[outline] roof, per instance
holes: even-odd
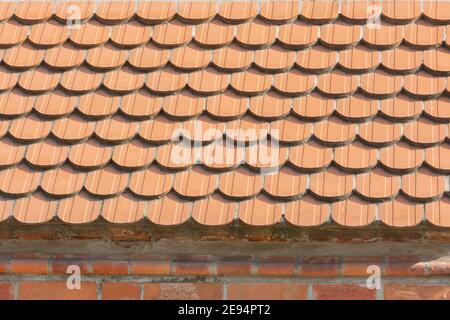
[[[39,224],[56,219],[68,224],[89,223],[101,219],[117,224],[144,222],[156,226],[176,226],[193,220],[201,226],[244,224],[251,227],[282,225],[297,227],[315,227],[332,224],[354,228],[379,223],[388,227],[411,227],[423,224],[450,227],[449,173],[450,169],[449,123],[450,119],[450,57],[449,44],[450,1],[298,1],[220,2],[146,1],[48,2],[0,2],[0,28],[0,219]]]

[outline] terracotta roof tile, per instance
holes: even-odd
[[[43,23],[37,24],[32,26],[28,38],[32,43],[39,47],[52,47],[61,44],[67,40],[69,33],[65,25],[58,23],[54,21],[49,21]]]
[[[248,68],[254,60],[254,52],[249,50],[244,49],[239,46],[231,44],[231,45],[226,47],[214,50],[212,60],[214,65],[222,69],[233,71],[243,70]]]
[[[52,196],[58,197],[72,195],[78,193],[82,190],[85,178],[85,174],[83,173],[81,174],[75,170],[69,167],[64,166],[50,171],[45,172],[42,177],[41,188],[47,193]]]
[[[86,48],[95,47],[106,42],[109,39],[111,31],[111,27],[103,25],[95,20],[91,20],[86,23],[81,25],[77,28],[72,31],[70,35],[70,40],[75,44],[82,47]]]
[[[136,47],[144,44],[148,42],[152,34],[152,29],[136,21],[133,21],[126,24],[117,25],[112,29],[111,38],[110,38],[113,43],[120,47],[129,48]]]
[[[105,165],[110,159],[112,155],[113,147],[108,147],[106,148],[95,140],[88,140],[88,141],[72,146],[68,158],[71,163],[78,167],[88,169],[93,169],[101,167]]]
[[[423,151],[419,149],[417,149],[406,143],[400,142],[391,146],[381,149],[380,154],[380,162],[386,167],[392,170],[399,172],[406,171],[410,171],[416,169],[421,165],[424,160]]]
[[[106,91],[100,89],[96,91],[82,95],[79,99],[78,104],[77,110],[89,118],[103,118],[115,114],[119,108],[120,101],[120,97],[116,96],[112,96]]]
[[[173,20],[166,24],[157,24],[154,28],[152,39],[154,41],[158,44],[165,47],[176,47],[185,44],[191,40],[192,36],[192,32],[193,26],[189,25]]]
[[[174,174],[169,172],[163,171],[159,169],[155,166],[151,166],[146,169],[141,171],[137,171],[133,172],[131,176],[130,181],[129,187],[132,192],[140,196],[147,197],[156,197],[168,193],[171,189],[173,185],[174,178]],[[155,183],[146,183],[146,181],[152,181]]]
[[[27,95],[19,90],[14,90],[7,92],[3,93],[0,97],[0,112],[3,116],[10,117],[14,117],[26,114],[32,110],[35,101],[35,97]]]
[[[376,170],[366,173],[358,175],[356,179],[356,191],[362,196],[367,199],[372,200],[389,199],[394,197],[399,192],[400,188],[400,177],[387,173],[382,170]]]
[[[118,23],[122,21],[127,20],[134,14],[134,9],[135,3],[133,0],[128,2],[102,2],[98,4],[96,12],[96,17],[102,21],[106,23]]]
[[[249,225],[260,226],[265,226],[272,225],[280,221],[282,217],[282,207],[280,203],[275,203],[269,199],[263,196],[259,196],[249,200],[244,201],[239,204],[239,217],[242,222]]]
[[[448,214],[449,121],[450,68],[447,49],[450,18],[445,1],[383,1],[381,15],[374,28],[370,18],[379,13],[366,10],[374,1],[331,0],[321,1],[297,1],[227,2],[193,1],[176,3],[163,1],[56,2],[52,1],[0,2],[0,215],[2,221],[11,216],[24,223],[46,222],[56,217],[67,223],[89,223],[101,218],[113,223],[148,223],[173,226],[194,220],[196,224],[216,226],[234,223],[260,226],[285,225],[311,227],[333,222],[346,227],[364,227],[379,221],[393,227],[415,226],[426,221],[438,226],[450,226]],[[72,23],[70,5],[80,5],[80,24]]]
[[[4,139],[0,143],[0,147],[3,151],[0,154],[0,167],[3,168],[13,165],[18,164],[24,157],[26,149],[26,146],[18,144],[10,140]]]
[[[53,13],[55,9],[55,1],[37,1],[27,2],[23,2],[19,2],[16,6],[14,13],[15,17],[21,21],[25,23],[35,23],[49,19]]]
[[[291,224],[298,226],[306,226],[304,227],[318,226],[324,224],[329,218],[330,213],[329,210],[329,203],[319,201],[311,196],[306,196],[299,200],[286,203],[285,214],[286,220]]]
[[[151,44],[139,47],[129,51],[128,63],[135,68],[142,71],[151,71],[164,66],[169,60],[169,51],[158,47]]]
[[[116,195],[122,193],[128,185],[128,181],[129,175],[128,173],[121,172],[111,166],[108,166],[104,168],[94,171],[89,172],[86,177],[86,180],[84,186],[89,193],[95,196],[107,196]]]
[[[139,1],[137,9],[136,14],[139,19],[147,23],[156,24],[171,19],[175,15],[176,11],[176,2],[160,1]]]
[[[47,50],[45,54],[44,60],[46,64],[52,68],[60,69],[64,70],[80,66],[84,62],[85,56],[85,51],[78,48],[67,42],[62,45]]]
[[[52,134],[59,139],[64,140],[70,142],[80,141],[89,137],[93,134],[95,127],[94,122],[87,121],[83,118],[77,115],[71,115],[71,116],[64,118],[59,119],[55,121],[52,130]]]
[[[95,2],[91,0],[78,1],[74,1],[70,1],[62,2],[56,4],[56,8],[54,13],[56,17],[62,20],[67,21],[71,19],[75,12],[79,13],[79,17],[82,22],[92,17],[94,10]]]
[[[145,202],[134,198],[132,195],[124,194],[114,198],[106,199],[103,204],[102,212],[102,216],[108,221],[115,223],[130,223],[135,222],[141,220],[144,216],[146,207]]]
[[[335,199],[339,199],[348,196],[352,192],[353,188],[353,176],[340,171],[334,168],[331,168],[326,171],[318,173],[311,175],[310,190],[313,194],[321,198]]]
[[[0,65],[0,78],[1,76],[0,85],[0,91],[5,91],[10,89],[14,87],[16,84],[20,74],[11,72],[4,67]]]
[[[446,23],[450,22],[450,15],[449,13],[450,7],[449,3],[440,1],[428,1],[424,3],[424,8],[423,13],[426,18],[431,20],[432,22],[441,23]]]
[[[231,201],[227,200],[219,195],[215,194],[207,198],[199,200],[194,203],[192,214],[192,218],[199,223],[203,225],[209,225],[213,226],[224,225],[231,223],[234,219],[236,203]]]
[[[124,168],[131,169],[135,169],[149,165],[153,161],[155,157],[156,152],[155,148],[150,148],[144,144],[137,140],[133,140],[133,141],[116,146],[114,148],[113,154],[111,160],[116,164]]]
[[[381,221],[387,225],[397,227],[409,227],[414,226],[420,223],[423,217],[424,213],[424,209],[422,204],[411,202],[402,197],[400,197],[395,200],[381,203],[379,207],[379,213]]]
[[[57,205],[58,202],[52,199],[46,197],[41,194],[35,194],[28,198],[22,198],[18,200],[15,204],[13,211],[14,216],[19,222],[26,223],[42,223],[47,222],[53,218],[56,215]]]
[[[216,13],[217,5],[212,1],[186,1],[179,4],[177,14],[183,19],[190,23],[199,23],[211,19]]]
[[[341,225],[351,227],[360,227],[369,225],[373,223],[375,219],[376,215],[376,205],[373,203],[368,203],[356,197],[350,197],[348,199],[332,203],[331,216],[334,221]]]
[[[365,25],[363,31],[363,36],[362,41],[371,47],[375,47],[379,49],[384,49],[393,48],[399,45],[402,41],[404,37],[404,26],[387,23],[385,21],[381,20],[379,25],[375,28],[372,27],[372,25]]]
[[[35,166],[43,168],[49,168],[54,167],[63,163],[67,159],[69,148],[68,146],[62,146],[58,143],[51,140],[46,140],[44,141],[35,143],[29,146],[27,150],[25,158],[27,161]]]
[[[186,118],[195,116],[201,113],[204,107],[206,99],[204,97],[200,97],[194,94],[189,91],[185,90],[176,95],[168,96],[164,98],[163,110],[169,115],[173,117],[182,118]],[[201,81],[201,75],[199,75],[199,80],[195,82],[193,79],[194,84],[199,85]]]
[[[84,193],[80,193],[72,197],[66,198],[60,201],[57,213],[58,217],[64,222],[78,224],[91,222],[97,219],[97,218],[101,213],[101,207],[102,201],[96,200]]]
[[[263,48],[268,46],[274,42],[276,38],[276,26],[271,25],[267,25],[259,20],[254,20],[254,21],[239,25],[236,31],[236,40],[244,46],[251,48]]]
[[[288,24],[280,25],[279,32],[277,38],[283,45],[292,48],[301,48],[308,47],[312,45],[317,42],[319,26],[307,24],[296,20],[296,22]]]
[[[382,1],[382,14],[387,18],[392,21],[397,21],[401,23],[404,23],[412,21],[417,18],[418,18],[421,13],[421,8],[420,1],[412,0],[414,1]]]
[[[7,66],[18,69],[27,69],[33,67],[39,66],[43,60],[45,55],[45,50],[38,50],[32,46],[28,44],[24,44],[6,50],[3,57],[3,61]]]
[[[23,42],[27,38],[29,31],[27,27],[13,20],[8,20],[0,25],[0,45],[6,47],[10,47],[18,44]]]
[[[334,158],[335,162],[341,167],[346,169],[355,170],[365,170],[370,169],[376,166],[377,162],[377,149],[367,147],[363,144],[359,143],[353,143],[348,145],[336,148]]]
[[[292,101],[290,98],[271,92],[267,94],[262,96],[258,96],[250,98],[249,111],[256,116],[262,118],[267,118],[274,119],[282,117],[287,115],[291,108]]]
[[[312,0],[302,1],[301,15],[305,18],[314,22],[318,23],[330,21],[336,19],[338,15],[339,5],[338,1],[332,0],[321,1],[317,2]]]

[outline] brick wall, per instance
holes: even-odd
[[[443,259],[435,259],[419,256],[355,257],[309,256],[291,257],[243,256],[223,257],[208,255],[144,255],[120,256],[72,254],[15,254],[0,256],[0,299],[261,299],[450,299],[450,261]],[[65,272],[70,264],[79,266],[81,273],[81,288],[69,290],[66,284],[68,276]],[[367,267],[372,265],[379,266],[381,274],[381,286],[378,290],[367,288],[366,281],[368,276]]]

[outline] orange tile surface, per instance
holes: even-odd
[[[177,225],[192,221],[205,226],[227,225],[238,222],[255,227],[279,224],[306,227],[330,224],[357,227],[380,223],[393,227],[409,227],[428,222],[435,226],[449,227],[450,121],[450,53],[449,49],[450,5],[444,1],[361,0],[285,1],[46,1],[0,3],[0,216],[3,221],[12,217],[23,223],[43,223],[54,219],[73,224],[93,222],[101,217],[112,223],[136,223],[142,220],[158,225]],[[373,26],[371,21],[373,5],[379,5],[380,17]],[[79,5],[79,25],[71,20],[73,5]]]

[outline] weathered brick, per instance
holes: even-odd
[[[342,272],[344,276],[366,277],[370,275],[367,271],[368,267],[373,265],[378,266],[381,270],[382,262],[381,257],[355,257],[349,256],[351,257],[344,257],[343,259]]]
[[[422,300],[436,300],[441,299],[450,300],[450,286],[446,285],[421,285],[399,284],[384,284],[384,298],[387,300],[411,300],[415,299]]]
[[[102,284],[102,300],[140,300],[140,287],[138,283],[134,283],[126,282],[128,283],[116,282],[106,282]]]
[[[10,283],[0,283],[0,300],[10,300],[14,299],[14,289],[12,284]]]
[[[133,274],[150,275],[165,275],[170,274],[170,261],[166,260],[163,260],[159,261],[134,261],[131,263],[132,271]]]
[[[307,285],[294,283],[230,283],[228,286],[228,299],[235,300],[256,300],[260,299],[281,300],[303,300],[307,298]]]
[[[82,261],[70,260],[72,261],[66,260],[56,260],[51,262],[51,273],[56,274],[67,274],[67,268],[72,265],[77,265],[80,269],[81,274],[85,274],[88,273],[88,262],[86,261]]]
[[[295,259],[292,257],[260,257],[258,264],[258,274],[264,276],[289,276],[294,275],[295,269]]]
[[[9,261],[5,259],[1,259],[0,262],[0,273],[6,273],[8,270]]]
[[[314,284],[313,289],[314,299],[321,300],[374,300],[376,297],[376,289],[370,289],[364,286],[355,284]]]
[[[100,261],[93,261],[92,264],[92,273],[97,274],[104,274],[108,275],[117,274],[128,274],[128,263],[124,261],[98,260]]]
[[[73,289],[71,290],[67,288],[66,282],[62,281],[55,282],[39,281],[27,281],[19,283],[19,299],[24,300],[30,299],[35,300],[67,300],[71,299],[90,300],[94,300],[97,298],[96,289],[96,284],[92,282],[87,282],[81,281],[81,289]]]
[[[35,259],[13,259],[11,262],[11,272],[13,273],[36,274],[48,274],[48,262],[47,260]]]
[[[339,259],[336,257],[304,257],[301,262],[300,275],[305,276],[325,277],[334,276],[338,275],[339,263]]]
[[[151,300],[159,299],[160,300],[185,300],[183,299],[192,300],[218,300],[223,298],[223,285],[220,283],[146,283],[144,286],[144,299]]]
[[[245,256],[246,257],[236,257],[221,257],[217,263],[217,275],[242,276],[247,276],[251,274],[252,264],[251,257]]]
[[[174,273],[182,275],[208,275],[213,274],[213,271],[215,263],[215,259],[213,256],[205,255],[192,255],[194,256],[186,255],[177,255],[174,259]]]

